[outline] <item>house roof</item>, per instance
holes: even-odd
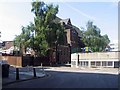
[[[79,28],[73,25],[71,26],[77,31],[79,38],[81,36],[81,32]]]
[[[71,24],[70,18],[64,19],[62,19],[58,17],[56,17],[55,21],[58,22],[64,22],[66,24],[70,23],[73,28],[77,31],[79,38],[81,36],[80,33],[81,35],[80,29],[77,27]]]
[[[71,23],[70,18],[66,18],[68,19],[63,19],[59,22],[64,22],[66,24]]]

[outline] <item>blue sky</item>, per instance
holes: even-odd
[[[111,41],[119,39],[118,38],[118,3],[116,2],[51,2],[56,5],[57,3],[59,6],[59,13],[56,15],[63,19],[70,18],[73,25],[74,25],[80,28],[81,27],[82,27],[86,28],[86,24],[88,20],[91,20],[96,25],[100,28],[101,32],[102,35],[107,34],[109,37]],[[2,36],[1,39],[4,40],[13,40],[15,36],[16,35],[20,34],[22,25],[25,26],[29,24],[29,22],[33,22],[34,15],[33,14],[31,11],[31,3],[29,2],[1,2],[0,5],[0,25],[0,31],[2,32]]]

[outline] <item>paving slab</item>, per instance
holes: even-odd
[[[32,70],[26,70],[26,68],[19,68],[23,70],[19,70],[19,80],[16,80],[16,73],[15,68],[11,67],[10,68],[9,73],[9,77],[2,78],[2,85],[6,85],[10,83],[14,83],[22,81],[29,80],[37,78],[41,78],[46,76],[46,73],[43,71],[36,69],[36,76],[35,78]],[[40,69],[40,68],[39,67],[39,69]]]

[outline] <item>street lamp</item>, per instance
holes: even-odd
[[[80,62],[79,61],[79,52],[78,54],[78,61],[77,62],[79,67]]]
[[[71,43],[67,45],[69,45],[70,53],[70,58],[69,65],[71,62],[71,56],[72,52],[71,47],[72,47],[72,43],[70,42]]]

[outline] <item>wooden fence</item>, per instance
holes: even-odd
[[[24,56],[3,56],[2,55],[1,60],[6,60],[8,63],[9,64],[16,67],[20,67],[31,66],[40,66],[42,62],[42,65],[46,66],[50,65],[49,58],[50,57],[38,57]]]

